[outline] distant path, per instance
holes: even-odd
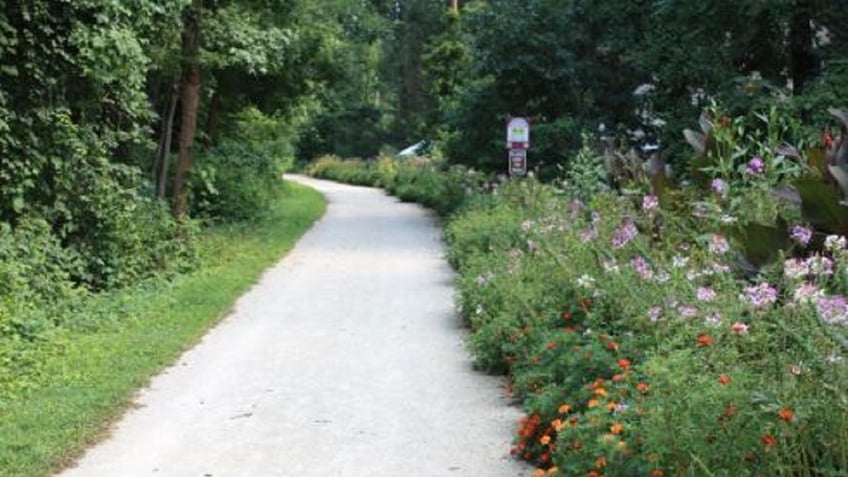
[[[297,177],[291,178],[321,191],[330,199],[327,214],[278,265],[267,272],[258,284],[239,300],[233,314],[151,384],[138,398],[138,406],[117,424],[112,437],[88,452],[77,467],[60,475],[64,477],[276,477],[439,477],[443,476],[510,477],[529,475],[527,467],[511,460],[507,454],[518,411],[508,406],[499,380],[473,372],[463,345],[461,327],[452,310],[452,273],[443,260],[438,226],[420,207],[400,203],[374,190]]]

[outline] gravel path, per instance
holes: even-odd
[[[462,343],[462,330],[452,308],[452,273],[441,257],[440,233],[434,221],[420,207],[400,203],[374,190],[297,177],[291,178],[321,190],[331,202],[326,215],[279,264],[267,271],[259,283],[238,301],[233,313],[137,396],[138,405],[117,424],[111,437],[88,452],[76,467],[60,474],[64,477],[272,477],[276,476],[413,477],[467,476],[513,477],[530,475],[527,468],[506,455],[519,410],[509,406],[499,379],[474,373]]]

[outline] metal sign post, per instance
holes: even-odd
[[[508,169],[511,176],[524,176],[527,172],[527,151],[529,148],[529,122],[524,118],[519,117],[510,119],[507,125],[507,136],[506,141],[509,152],[508,161]]]

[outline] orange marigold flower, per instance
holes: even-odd
[[[587,405],[589,408],[593,408],[599,406],[600,403],[598,399],[590,399],[587,404]]]
[[[610,427],[610,431],[614,434],[619,434],[623,431],[624,427],[621,423],[615,423]]]
[[[618,360],[618,365],[620,369],[627,371],[630,367],[631,363],[628,359],[624,358],[622,358]]]
[[[777,441],[776,441],[775,437],[769,434],[766,434],[762,436],[761,441],[764,446],[768,448],[773,446],[775,445]]]
[[[608,394],[605,388],[601,387],[600,388],[596,388],[595,391],[594,391],[597,396],[607,396]]]
[[[641,392],[646,393],[649,391],[650,387],[647,383],[641,382],[637,384],[636,389]]]
[[[713,344],[713,340],[709,335],[705,334],[700,334],[697,338],[697,342],[698,346],[704,347],[709,346]]]
[[[725,385],[731,382],[731,380],[730,376],[723,374],[719,376],[718,380],[720,384]]]
[[[610,401],[606,406],[609,411],[615,411],[617,406],[617,403],[614,401]]]
[[[787,422],[792,422],[794,418],[794,414],[792,410],[786,406],[778,411],[779,418]]]
[[[662,477],[664,476],[664,472],[662,470],[656,469],[652,471],[650,475],[652,477]]]
[[[605,456],[601,456],[596,459],[595,463],[595,467],[599,469],[600,469],[606,466],[607,462]]]
[[[558,411],[561,414],[565,414],[567,413],[571,410],[571,406],[567,404],[563,404],[559,406]]]
[[[550,443],[551,439],[552,438],[548,435],[543,435],[540,439],[540,443],[543,445],[547,445]]]
[[[543,477],[546,475],[546,471],[542,469],[536,468],[533,473],[533,477]]]
[[[557,432],[563,431],[562,430],[565,426],[564,422],[560,419],[554,419],[551,423],[551,428]]]

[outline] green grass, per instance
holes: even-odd
[[[318,192],[289,183],[266,220],[256,223],[213,228],[201,233],[200,241],[204,265],[197,270],[170,281],[151,281],[133,288],[97,297],[84,307],[94,313],[112,315],[109,320],[91,330],[62,332],[49,346],[45,346],[38,384],[3,407],[0,417],[0,476],[44,476],[69,463],[103,435],[110,425],[130,404],[134,392],[196,342],[229,311],[235,300],[253,284],[264,270],[284,254],[324,211],[325,202]]]

